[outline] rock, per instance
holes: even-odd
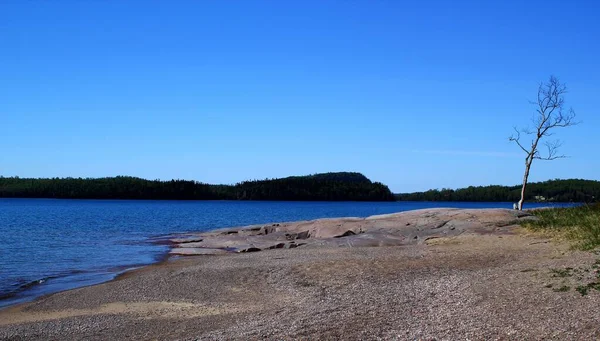
[[[172,254],[218,254],[228,252],[255,252],[263,250],[282,248],[294,248],[305,245],[309,247],[341,247],[394,246],[423,243],[432,238],[457,236],[465,232],[484,234],[495,233],[495,234],[508,233],[521,219],[531,219],[531,214],[526,212],[501,209],[463,209],[439,208],[410,211],[362,218],[322,219],[289,223],[223,229],[180,238],[175,238],[171,241],[178,243]]]
[[[351,230],[349,230],[340,235],[332,237],[334,238],[338,238],[345,237],[353,235],[356,235],[356,233]]]
[[[303,232],[295,233],[285,233],[285,236],[287,240],[306,239],[308,239],[310,236],[310,232],[308,231],[301,231]]]
[[[178,238],[170,239],[170,242],[176,244],[193,243],[197,242],[201,242],[203,239],[203,237],[189,237],[185,238]]]
[[[308,231],[303,231],[298,233],[296,239],[308,239],[310,236],[310,232]]]
[[[219,255],[228,253],[226,250],[222,249],[199,248],[198,248],[174,248],[168,253],[171,255],[180,255],[184,256],[201,255]]]
[[[265,226],[261,228],[259,234],[268,235],[269,233],[273,233],[277,231],[275,224],[271,226]]]
[[[201,240],[198,242],[181,243],[176,246],[176,248],[200,248],[205,247],[205,244]]]
[[[238,252],[256,252],[261,251],[261,249],[254,247],[251,246],[247,248],[240,249]]]

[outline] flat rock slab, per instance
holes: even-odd
[[[225,254],[229,252],[223,249],[201,248],[193,248],[187,247],[183,248],[179,247],[175,247],[168,253],[171,255],[192,256],[190,255],[216,255]]]
[[[527,212],[504,209],[467,209],[437,208],[418,210],[360,218],[341,218],[247,226],[245,227],[221,229],[204,233],[190,234],[170,239],[174,246],[170,254],[185,255],[199,255],[247,252],[252,252],[280,248],[292,248],[300,246],[317,247],[397,246],[422,243],[429,239],[455,236],[465,233],[487,234],[492,233],[509,233],[520,220],[536,218]]]
[[[200,242],[204,239],[201,237],[188,237],[186,238],[176,238],[168,240],[172,243],[177,244],[184,244],[189,243]]]

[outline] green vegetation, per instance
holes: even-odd
[[[544,286],[547,288],[554,288],[553,291],[560,292],[569,291],[572,285],[581,296],[585,296],[589,294],[590,290],[600,291],[600,273],[598,273],[598,265],[600,264],[600,260],[596,260],[596,262],[590,266],[586,265],[575,268],[570,267],[550,269],[551,278],[560,281],[560,283],[550,283]]]
[[[493,185],[489,186],[470,187],[455,190],[451,189],[434,189],[423,192],[408,193],[396,194],[396,199],[400,201],[468,201],[517,202],[520,198],[521,185],[509,186],[502,186]],[[600,181],[573,179],[567,180],[551,180],[543,182],[533,183],[528,184],[525,201],[572,202],[596,202],[600,197]]]
[[[600,246],[600,203],[579,206],[578,207],[542,209],[532,211],[535,216],[539,218],[538,220],[532,220],[524,222],[524,226],[534,231],[545,232],[570,240],[574,243],[574,247],[585,250],[590,250]]]
[[[576,287],[576,289],[582,296],[586,296],[591,288],[597,291],[600,291],[600,282],[596,281],[589,283],[585,285],[580,285]],[[600,278],[600,274],[597,273],[597,277]]]
[[[576,289],[582,296],[586,296],[588,294],[588,290],[589,290],[588,286],[580,285],[576,287]]]
[[[571,277],[573,274],[573,269],[571,268],[566,268],[564,269],[551,269],[552,274],[553,272],[553,277]]]
[[[600,282],[595,282],[585,285],[581,285],[576,288],[576,289],[582,296],[586,296],[588,293],[589,289],[593,289],[599,291],[600,291]]]
[[[520,186],[493,186],[471,187],[456,190],[446,189],[393,195],[387,186],[378,182],[373,182],[360,173],[340,172],[272,179],[247,181],[232,185],[213,185],[194,181],[180,180],[161,181],[122,176],[102,178],[45,178],[39,179],[12,177],[0,177],[0,197],[41,198],[135,199],[220,200],[350,201],[500,201],[517,202],[520,196]],[[573,180],[555,180],[529,184],[526,200],[531,201],[566,202],[594,202],[600,198],[600,181],[572,179]]]
[[[119,199],[159,199],[192,200],[275,200],[320,201],[393,201],[394,197],[387,186],[377,182],[372,182],[360,173],[341,172],[289,177],[278,179],[247,181],[233,185],[213,185],[192,181],[180,180],[162,181],[120,176],[104,178],[79,178],[23,179],[16,177],[0,177],[0,197],[25,198]]]

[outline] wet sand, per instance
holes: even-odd
[[[486,229],[469,229],[457,235],[442,236],[402,246],[344,247],[318,243],[290,249],[281,248],[256,252],[187,257],[138,269],[107,283],[58,293],[0,311],[0,339],[16,340],[197,339],[243,340],[254,339],[438,339],[500,339],[507,340],[576,339],[587,340],[600,338],[600,292],[591,289],[585,297],[573,288],[596,280],[594,264],[600,257],[594,253],[569,250],[567,245],[524,233],[520,228],[495,222]],[[556,276],[556,269],[575,268],[572,276]]]

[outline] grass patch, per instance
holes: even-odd
[[[572,242],[574,247],[583,250],[590,250],[600,246],[600,203],[568,208],[554,208],[533,210],[532,214],[539,218],[538,220],[530,220],[523,222],[523,226],[533,231],[538,232],[548,233],[555,236],[563,237]]]
[[[575,268],[569,267],[549,269],[549,275],[554,279],[555,283],[551,283],[544,285],[547,288],[552,288],[553,291],[558,292],[563,292],[568,291],[571,289],[570,285],[583,296],[588,295],[591,290],[600,291],[600,269],[596,268],[600,265],[600,259],[597,259],[593,264]],[[561,284],[555,282],[557,281]]]
[[[581,295],[582,296],[586,296],[588,293],[589,288],[590,287],[581,285],[576,288],[576,289]]]
[[[599,291],[600,291],[600,282],[592,282],[594,283],[590,283],[587,285],[581,285],[576,288],[576,289],[582,296],[586,296],[587,295],[589,290],[592,289]]]
[[[565,277],[569,277],[573,276],[573,268],[566,268],[564,269],[551,269],[552,277],[559,277],[563,278]]]

